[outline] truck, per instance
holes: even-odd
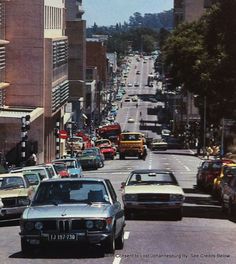
[[[145,159],[147,152],[146,142],[144,134],[140,132],[122,132],[119,137],[118,148],[120,159],[125,159],[126,155],[128,157],[137,157],[140,159]]]

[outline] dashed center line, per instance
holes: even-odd
[[[113,264],[119,264],[121,260],[121,257],[118,255],[116,255],[113,261]]]
[[[190,171],[190,169],[186,166],[183,167],[188,171]]]

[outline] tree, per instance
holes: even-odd
[[[207,105],[209,109],[209,119],[216,123],[223,117],[232,118],[235,114],[233,110],[236,102],[236,65],[235,61],[236,55],[236,37],[235,33],[236,21],[236,1],[232,0],[219,0],[218,4],[213,6],[199,21],[186,24],[182,24],[177,28],[173,32],[166,42],[163,49],[164,53],[164,58],[165,64],[173,77],[175,86],[183,85],[184,88],[200,96],[198,107],[202,108],[203,97],[205,96],[209,99]]]

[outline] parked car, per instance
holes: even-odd
[[[161,150],[167,150],[168,146],[167,142],[165,140],[161,139],[153,139],[150,144],[150,148],[152,151]]]
[[[37,172],[39,175],[41,180],[53,178],[58,178],[58,175],[54,173],[54,172],[50,167],[45,165],[46,166],[39,165],[41,166],[28,166],[20,168],[15,168],[10,171],[11,173],[28,172]]]
[[[33,179],[31,176],[31,181],[29,181],[29,175],[25,177],[23,173],[8,173],[0,175],[0,195],[3,206],[1,209],[0,218],[6,218],[19,217],[25,209],[29,204],[34,194],[35,189],[33,185],[37,185],[38,177],[33,183]]]
[[[225,164],[230,163],[234,163],[233,160],[227,159],[218,159],[214,160],[208,160],[204,161],[200,167],[198,168],[197,179],[197,186],[204,189],[212,191],[215,177],[216,178],[220,175],[222,166]]]
[[[69,172],[69,176],[72,178],[81,177],[83,176],[82,169],[82,167],[78,159],[79,158],[64,158],[62,159],[57,159],[52,161],[53,163],[56,162],[63,162],[65,163],[67,168]]]
[[[228,179],[227,174],[231,169],[231,168],[235,168],[236,170],[236,164],[234,163],[227,163],[229,164],[225,164],[221,167],[221,171],[220,172],[214,180],[212,190],[212,194],[214,198],[221,199],[222,195],[222,191],[224,186]]]
[[[123,182],[121,186],[123,190],[122,195],[124,206],[125,213],[126,217],[130,217],[132,213],[146,211],[161,211],[163,210],[171,212],[173,216],[176,220],[182,220],[182,209],[184,198],[184,193],[182,189],[179,185],[175,177],[172,172],[167,170],[144,169],[142,170],[136,170],[132,171],[125,182]]]
[[[67,243],[69,247],[72,244],[87,243],[95,245],[100,244],[106,253],[114,254],[115,249],[122,249],[124,244],[124,230],[125,222],[123,210],[112,185],[108,179],[96,178],[80,178],[74,179],[69,178],[65,179],[55,179],[41,182],[31,204],[24,212],[21,218],[20,225],[21,247],[23,255],[35,254],[33,250],[49,246],[61,242]]]
[[[58,175],[62,178],[66,178],[70,176],[69,172],[67,168],[66,163],[62,162],[54,162],[52,163]]]
[[[227,211],[228,216],[231,218],[235,219],[236,217],[236,169],[235,167],[233,168],[234,167],[230,168],[226,174],[227,181],[225,178],[224,182],[224,186],[222,190],[222,198],[221,196],[222,210],[223,212]]]
[[[89,148],[82,151],[82,153],[79,157],[80,162],[82,167],[82,169],[97,169],[103,167],[104,165],[103,161],[99,155],[94,150]]]
[[[103,155],[104,155],[105,159],[114,159],[115,155],[116,155],[116,151],[112,145],[108,145],[104,144],[106,145],[100,145],[100,150]]]

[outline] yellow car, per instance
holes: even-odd
[[[222,166],[220,174],[214,179],[212,193],[213,197],[220,199],[221,197],[222,185],[222,181],[224,177],[229,169],[230,168],[235,167],[236,169],[236,163],[227,163],[229,164],[225,164]]]
[[[29,205],[35,191],[35,185],[39,184],[39,179],[34,180],[35,177],[23,174],[23,173],[9,173],[5,174],[0,174],[0,195],[2,202],[3,206],[0,210],[0,218],[10,218],[14,216],[18,216],[22,214],[26,207]]]

